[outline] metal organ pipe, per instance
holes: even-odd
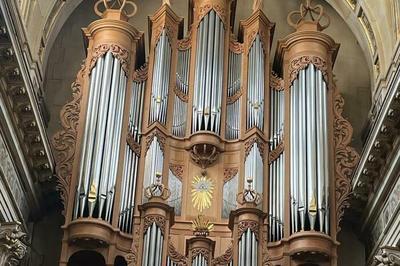
[[[228,77],[228,90],[227,94],[228,98],[235,96],[238,93],[240,93],[241,85],[241,61],[242,55],[230,51],[229,54]],[[240,120],[241,100],[240,96],[236,101],[227,104],[226,132],[226,138],[230,140],[237,139],[239,138],[240,130]]]
[[[189,74],[190,58],[190,54],[191,48],[186,50],[178,50],[178,58],[176,78],[176,86],[177,90],[179,90],[181,94],[188,95]],[[178,95],[175,95],[174,108],[174,112],[172,128],[172,135],[179,137],[185,137],[186,125],[187,102],[182,100]]]
[[[162,262],[162,257],[164,237],[161,230],[154,221],[147,229],[144,236],[143,255],[142,266],[161,266]]]
[[[290,183],[291,195],[298,195],[298,203],[291,204],[292,234],[301,230],[318,230],[327,234],[329,233],[329,224],[328,201],[329,193],[329,176],[328,131],[327,104],[327,88],[321,71],[317,69],[314,65],[310,64],[307,68],[300,71],[297,80],[294,81],[291,90],[291,145],[293,154],[291,154],[291,168]],[[298,216],[301,220],[298,224]]]
[[[123,107],[124,107],[127,78],[118,59],[114,58],[111,52],[107,52],[104,56],[99,58],[91,73],[89,98],[81,156],[81,161],[74,214],[74,219],[81,217],[97,217],[105,220],[111,222],[110,214],[112,210],[114,193],[114,189],[116,178],[122,127]]]
[[[244,233],[243,231],[241,238],[239,239],[239,243],[238,266],[256,266],[258,262],[257,254],[258,246],[258,241],[257,241],[255,233],[250,230],[250,228],[248,228]]]
[[[244,183],[245,181],[244,187],[248,186],[247,182],[247,178],[252,178],[253,182],[251,183],[252,189],[258,190],[263,187],[263,163],[261,155],[257,143],[255,143],[251,149],[246,159],[245,160],[245,178]],[[258,192],[262,193],[262,190]]]
[[[224,24],[214,10],[211,10],[203,19],[200,23],[197,32],[197,37],[196,64],[193,103],[193,111],[192,132],[205,131],[210,131],[219,134],[220,128],[220,118],[222,94],[223,66],[224,32]]]
[[[152,85],[151,98],[150,115],[149,124],[157,121],[165,125],[166,121],[168,100],[169,86],[170,77],[171,59],[172,50],[169,41],[168,36],[165,29],[161,33],[155,49],[154,57],[154,61]]]
[[[261,130],[263,130],[263,125],[264,117],[263,119],[264,101],[264,52],[262,43],[258,34],[257,34],[255,39],[250,49],[248,57],[248,72],[247,113],[247,130],[253,127],[257,127]]]
[[[127,143],[125,149],[125,156],[124,169],[122,178],[120,203],[119,226],[120,230],[127,233],[131,233],[133,228],[133,223],[132,219],[133,217],[134,203],[136,188],[139,163],[140,158],[131,148]],[[143,110],[144,94],[146,85],[146,81],[134,81],[132,88],[132,95],[130,103],[130,108],[128,129],[129,135],[130,133],[134,140],[139,146],[141,139],[142,114]]]
[[[284,151],[271,161],[269,166],[270,172],[269,180],[270,184],[269,189],[269,222],[270,220],[269,242],[279,241],[283,237],[284,219],[284,184],[285,186],[284,177]],[[270,152],[275,151],[281,143],[283,139],[284,111],[284,91],[279,91],[274,89],[270,89],[271,98],[270,111],[271,115],[270,124]],[[291,201],[293,201],[292,197]]]
[[[146,154],[145,160],[144,179],[143,187],[145,188],[156,182],[156,176],[162,174],[163,168],[164,155],[157,137],[155,135]],[[146,199],[145,197],[142,199]]]

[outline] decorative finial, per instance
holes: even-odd
[[[254,13],[259,10],[262,10],[263,8],[263,0],[254,0],[253,5],[253,13]]]
[[[170,190],[164,186],[161,181],[161,177],[162,177],[161,173],[157,172],[156,175],[156,179],[154,183],[149,186],[145,188],[145,197],[150,200],[150,199],[155,198],[160,198],[163,200],[167,200],[171,194]]]
[[[303,2],[300,6],[300,10],[290,12],[287,18],[288,24],[294,28],[297,29],[300,23],[304,21],[312,21],[319,25],[319,28],[321,31],[329,27],[330,23],[330,19],[328,15],[324,12],[324,8],[320,5],[319,4],[314,6],[311,5],[313,0],[303,0]],[[324,17],[326,19],[326,23],[321,25],[321,21]],[[291,19],[296,19],[294,20]]]
[[[212,231],[214,227],[214,224],[210,223],[210,221],[203,215],[199,214],[196,219],[192,221],[192,226],[193,234],[196,236],[201,236],[206,237],[209,235],[210,231]]]
[[[246,181],[247,183],[247,188],[244,189],[243,192],[238,193],[237,198],[237,202],[241,205],[245,204],[246,203],[255,203],[253,204],[258,205],[260,204],[262,200],[262,196],[256,190],[252,188],[253,178],[251,177],[247,177]]]
[[[95,13],[102,18],[106,10],[118,10],[122,13],[127,17],[130,18],[134,16],[137,12],[138,8],[136,4],[130,0],[98,0],[95,5],[94,8]],[[103,4],[103,7],[100,7],[101,4]],[[105,9],[102,12],[101,9]]]
[[[166,5],[171,6],[170,0],[162,0],[162,5]]]

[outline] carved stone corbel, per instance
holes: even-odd
[[[0,224],[0,265],[15,266],[20,265],[20,263],[27,253],[29,247],[24,243],[26,235],[22,230],[20,223],[16,222],[11,223],[6,223]]]
[[[374,259],[374,266],[393,266],[400,265],[400,248],[386,247],[381,247],[379,252],[380,254],[375,256]]]

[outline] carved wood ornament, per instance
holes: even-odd
[[[351,179],[352,173],[360,158],[358,153],[350,145],[353,132],[353,129],[349,122],[342,116],[344,101],[343,97],[338,93],[336,93],[334,101],[334,134],[335,152],[336,194],[336,203],[337,231],[340,232],[340,222],[343,218],[345,209],[350,206],[349,200],[352,188],[351,183]]]
[[[172,173],[182,181],[182,180],[184,176],[184,165],[182,165],[170,163],[169,168]]]
[[[248,229],[249,229],[254,233],[257,240],[258,242],[259,240],[259,223],[255,221],[251,220],[243,220],[239,222],[238,227],[238,239],[240,239],[245,231]]]
[[[201,254],[205,259],[207,261],[209,261],[210,255],[210,251],[208,249],[202,248],[194,248],[192,251],[192,261],[198,256]]]
[[[148,77],[148,63],[146,62],[145,64],[135,71],[133,73],[133,81],[139,83],[146,81],[147,81]]]
[[[302,56],[295,59],[290,62],[289,67],[290,85],[292,84],[294,80],[296,80],[300,71],[301,70],[306,69],[308,65],[313,64],[317,69],[321,71],[325,82],[328,82],[328,65],[326,61],[319,57],[315,56]]]
[[[145,151],[146,154],[148,150],[149,149],[152,142],[155,136],[160,145],[160,147],[164,155],[166,139],[166,137],[162,132],[156,129],[152,133],[147,136],[146,137],[145,141],[146,145],[145,148],[146,153]]]
[[[229,263],[231,263],[233,259],[233,249],[232,244],[222,255],[216,258],[212,259],[211,264],[212,265],[229,265]]]
[[[127,134],[126,140],[128,145],[133,152],[139,157],[140,157],[141,152],[141,148],[140,144],[135,141],[131,133],[129,131]]]
[[[228,182],[229,181],[233,178],[238,174],[239,168],[237,167],[233,167],[231,168],[224,168],[224,183]]]
[[[168,243],[168,255],[169,259],[179,266],[185,266],[189,264],[188,259],[188,258],[177,251],[174,245],[170,239]]]
[[[57,187],[58,192],[59,191],[61,200],[64,206],[63,215],[64,215],[67,208],[68,197],[72,173],[73,163],[75,154],[77,139],[77,130],[78,128],[82,94],[81,87],[81,81],[85,73],[85,63],[83,63],[80,70],[77,75],[76,81],[72,83],[71,87],[73,100],[62,107],[60,114],[60,118],[62,129],[53,136],[53,144],[55,152]]]
[[[269,156],[269,163],[271,163],[277,159],[284,150],[284,141],[282,140],[274,150],[270,151]]]
[[[264,161],[264,155],[266,150],[266,146],[263,140],[262,140],[258,137],[256,136],[251,138],[245,142],[245,159],[246,159],[255,143],[259,144],[258,145],[259,151],[263,161]]]
[[[103,56],[108,52],[111,52],[115,58],[116,58],[120,61],[122,69],[126,72],[124,73],[129,73],[130,58],[128,50],[116,44],[101,44],[99,45],[93,49],[93,52],[89,67],[89,73],[93,69],[96,64],[98,59]]]
[[[159,227],[163,235],[165,235],[165,229],[166,221],[165,217],[164,217],[160,215],[148,215],[144,217],[144,225],[143,232],[145,233],[150,226],[154,223]]]
[[[270,87],[275,90],[277,91],[281,91],[284,90],[284,80],[276,75],[273,71],[270,77]]]
[[[212,4],[214,5],[209,4],[205,4],[199,8],[199,12],[198,13],[197,18],[199,22],[203,19],[203,17],[209,13],[212,8],[220,18],[225,26],[227,25],[227,17],[225,9],[218,4]]]

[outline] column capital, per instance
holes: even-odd
[[[4,265],[15,266],[19,265],[21,261],[25,256],[27,254],[28,248],[27,244],[25,243],[26,233],[23,232],[20,222],[11,222],[9,223],[0,223],[0,265]]]

